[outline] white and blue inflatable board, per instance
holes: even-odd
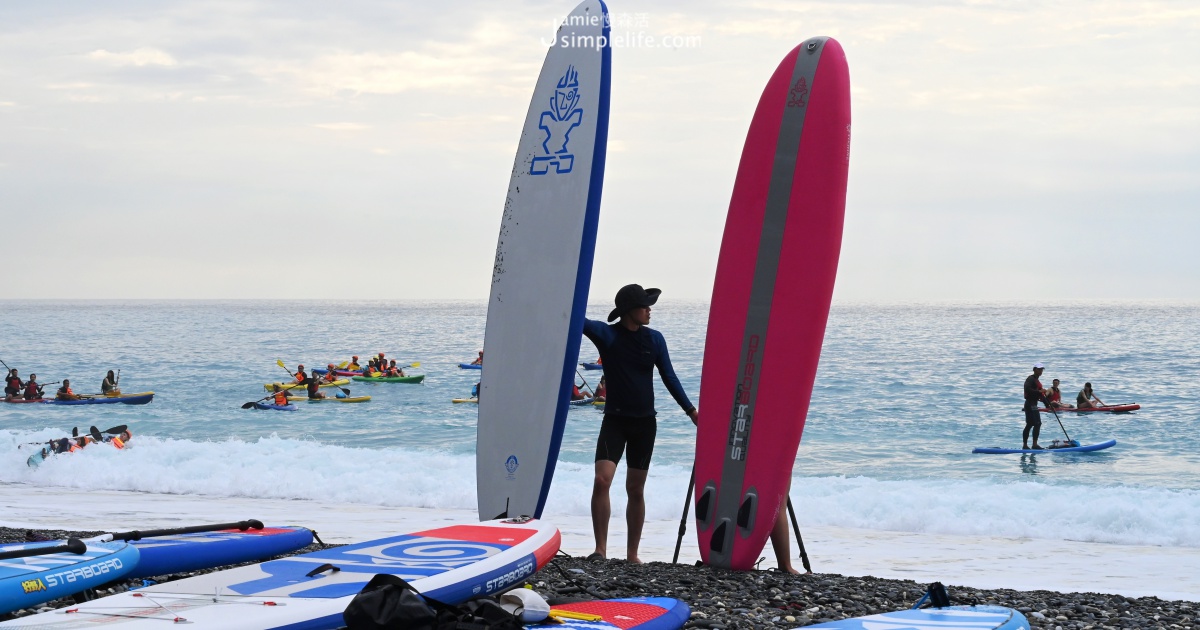
[[[997,606],[952,606],[943,608],[931,608],[916,610],[905,610],[872,615],[813,625],[807,628],[836,628],[844,630],[1027,630],[1031,627],[1024,615],[1014,609]]]
[[[301,527],[268,527],[261,529],[250,529],[243,531],[236,529],[145,538],[131,543],[139,550],[140,557],[135,568],[126,576],[133,578],[165,575],[172,573],[197,570],[263,559],[305,547],[312,543],[313,537],[311,530]]]
[[[506,590],[537,571],[557,553],[561,539],[557,528],[537,521],[517,522],[494,522],[446,527],[355,544],[160,584],[83,603],[65,611],[53,611],[0,623],[0,628],[80,629],[100,622],[107,628],[146,628],[148,619],[164,622],[189,623],[189,627],[228,630],[284,629],[299,630],[333,629],[344,625],[342,614],[354,595],[377,573],[399,575],[423,593],[447,603],[458,603],[472,597]]]
[[[690,610],[686,603],[672,598],[647,597],[576,602],[551,606],[551,610],[562,610],[601,616],[601,621],[589,621],[566,619],[561,623],[544,623],[528,627],[549,630],[679,630],[690,617]]]
[[[12,559],[0,560],[0,614],[6,613],[77,593],[123,577],[132,570],[138,561],[138,549],[124,542],[99,543],[86,541],[86,550],[83,554],[61,553]],[[0,545],[0,552],[33,548],[62,546],[63,541]]]
[[[488,365],[511,366],[500,370],[482,370],[477,439],[477,495],[481,521],[507,516],[541,516],[559,452],[578,355],[593,263],[607,141],[611,54],[606,6],[601,0],[584,0],[567,16],[546,56],[520,138],[503,212],[492,275],[484,344]]]

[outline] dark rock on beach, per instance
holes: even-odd
[[[561,555],[527,581],[549,601],[650,596],[673,597],[687,602],[693,612],[685,627],[712,630],[761,630],[789,628],[909,608],[926,592],[928,585],[911,581],[826,574],[790,575],[774,571],[733,572],[701,566],[655,562],[636,566],[623,561],[593,561]],[[1128,598],[1120,595],[975,588],[947,585],[952,604],[981,604],[1005,606],[1022,611],[1035,629],[1064,630],[1167,628],[1186,630],[1198,627],[1196,621],[1200,603],[1162,600],[1155,597]],[[0,620],[71,605],[71,599],[61,599],[8,615],[0,615]],[[99,533],[40,530],[29,533],[42,539],[60,539],[68,536],[83,537]],[[142,580],[127,580],[108,585],[97,594],[102,596],[142,586]],[[0,528],[0,542],[24,542],[27,538],[27,531]],[[209,572],[200,571],[154,578],[159,583]],[[288,555],[311,552],[324,547],[316,544]]]

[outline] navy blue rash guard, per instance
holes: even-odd
[[[635,331],[630,331],[618,322],[610,325],[600,321],[585,320],[583,332],[597,347],[603,365],[607,388],[606,392],[605,415],[638,418],[652,418],[656,416],[654,405],[653,369],[657,366],[661,379],[675,400],[686,413],[694,409],[682,387],[672,367],[664,338],[661,333],[644,326]]]

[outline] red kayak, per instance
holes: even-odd
[[[19,399],[5,399],[4,402],[9,403],[15,404],[20,403],[45,403],[49,401],[46,399],[37,399],[33,400]]]
[[[1123,404],[1121,405],[1112,405],[1084,408],[1058,408],[1057,412],[1094,413],[1092,412],[1115,413],[1122,413],[1134,411],[1140,409],[1140,405],[1136,404]],[[1046,408],[1038,408],[1041,413],[1051,413],[1051,410]]]

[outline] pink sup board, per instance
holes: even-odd
[[[750,125],[736,179],[719,256],[707,332],[700,395],[701,401],[695,467],[697,532],[702,560],[710,565],[749,570],[763,549],[779,511],[784,507],[815,378],[836,275],[843,227],[850,140],[850,101],[848,68],[842,47],[834,39],[819,37],[806,40],[785,57],[767,84]]]

